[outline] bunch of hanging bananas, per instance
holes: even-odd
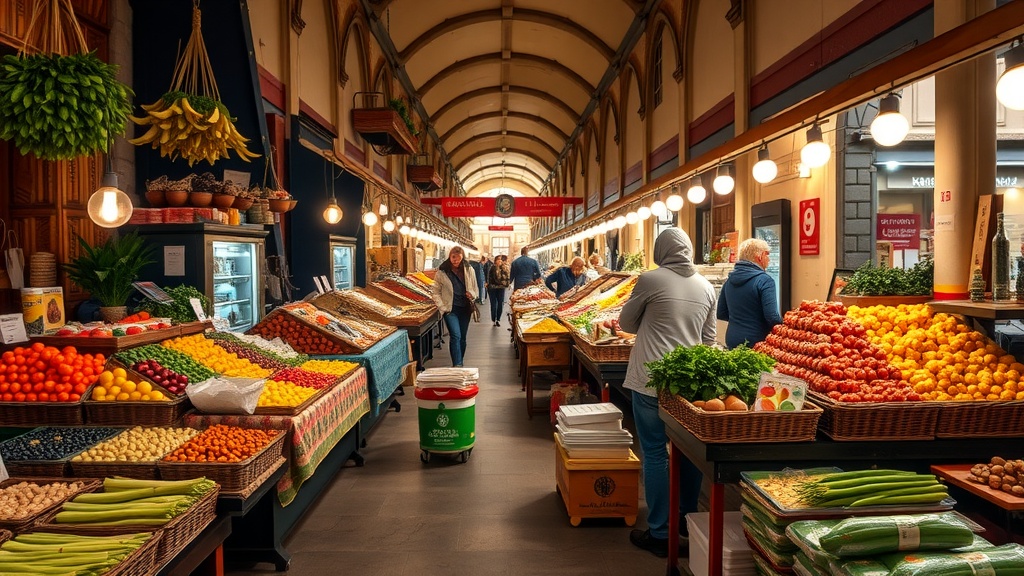
[[[247,150],[245,143],[249,141],[236,130],[225,106],[214,99],[174,91],[166,94],[153,104],[141,106],[146,113],[142,118],[128,116],[136,124],[149,127],[148,131],[139,137],[128,141],[138,146],[148,144],[160,151],[161,156],[173,159],[179,156],[187,161],[191,167],[197,161],[205,160],[211,164],[229,155],[229,148],[234,150],[243,161],[260,156]]]

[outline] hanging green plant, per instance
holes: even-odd
[[[106,150],[112,136],[124,134],[127,116],[131,111],[132,90],[116,79],[117,66],[104,63],[92,52],[86,52],[86,45],[69,0],[39,0],[36,4],[26,35],[26,42],[20,54],[4,56],[0,65],[0,138],[11,141],[22,154],[32,154],[46,160],[70,159]],[[37,22],[45,23],[41,53],[27,55],[28,39]],[[63,29],[70,26],[74,46],[65,45]],[[80,52],[66,55],[68,48]]]

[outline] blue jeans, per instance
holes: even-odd
[[[470,308],[466,307],[453,307],[451,312],[444,314],[443,318],[446,326],[449,332],[449,349],[453,366],[462,366],[467,344],[467,336],[472,312]]]
[[[488,288],[487,294],[490,301],[491,319],[492,322],[500,322],[504,304],[505,290],[504,288]]]
[[[668,439],[662,422],[658,414],[658,401],[656,397],[649,396],[633,391],[632,396],[632,405],[635,425],[643,458],[642,465],[645,497],[648,509],[648,525],[652,537],[660,539],[668,538],[669,500]],[[681,460],[680,489],[680,512],[684,514],[697,511],[697,502],[699,497],[703,475],[685,456]],[[685,525],[681,525],[681,530],[685,530]]]

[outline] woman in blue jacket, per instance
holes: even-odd
[[[765,270],[770,261],[770,250],[766,241],[759,239],[749,239],[741,243],[736,265],[724,285],[719,296],[716,315],[719,320],[727,321],[726,344],[731,349],[745,343],[750,346],[764,340],[774,325],[782,323],[776,293],[777,289],[774,281]]]

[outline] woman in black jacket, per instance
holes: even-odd
[[[490,301],[491,317],[494,326],[500,326],[501,315],[503,310],[505,292],[511,283],[507,256],[499,255],[494,258],[494,263],[489,272],[487,280],[487,290]]]

